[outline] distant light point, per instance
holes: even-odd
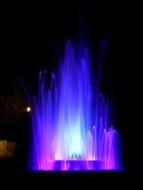
[[[27,108],[26,106],[26,111],[29,112],[31,112],[31,108],[28,106]]]

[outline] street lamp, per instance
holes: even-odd
[[[26,109],[27,112],[31,112],[31,107],[27,106]]]

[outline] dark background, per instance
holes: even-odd
[[[131,21],[127,7],[122,5],[113,5],[102,3],[98,5],[92,2],[73,1],[62,2],[60,1],[41,6],[33,4],[31,5],[17,5],[10,5],[5,8],[2,15],[2,25],[1,29],[2,33],[1,38],[2,52],[2,59],[0,67],[0,94],[4,96],[11,93],[11,89],[18,79],[22,79],[29,88],[34,88],[36,85],[39,70],[46,67],[49,73],[56,68],[57,60],[62,56],[64,49],[65,42],[68,38],[75,43],[79,40],[84,39],[90,51],[91,69],[93,73],[96,68],[96,63],[98,59],[101,39],[107,39],[108,48],[106,60],[103,65],[103,73],[101,90],[104,95],[112,100],[112,104],[113,122],[114,126],[119,132],[121,139],[121,143],[123,151],[123,162],[124,168],[129,169],[129,134],[132,129],[129,123],[129,115],[130,95],[129,91],[130,85],[131,65],[129,62],[129,31],[128,26]]]

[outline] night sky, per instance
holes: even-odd
[[[0,73],[0,81],[1,95],[6,94],[10,94],[10,90],[19,77],[27,84],[30,86],[35,85],[39,70],[46,67],[48,69],[49,73],[56,68],[58,58],[63,55],[65,42],[68,38],[75,43],[79,40],[84,39],[88,46],[91,55],[91,67],[93,71],[96,67],[95,63],[98,57],[99,48],[101,39],[106,39],[109,47],[108,50],[109,55],[106,63],[103,68],[102,89],[104,95],[113,99],[113,110],[114,122],[121,136],[123,146],[127,149],[128,143],[127,107],[128,103],[128,80],[127,71],[130,72],[127,53],[128,44],[127,35],[128,37],[127,26],[128,21],[125,15],[126,10],[122,7],[116,6],[113,8],[109,5],[104,4],[99,6],[94,3],[82,3],[75,1],[64,3],[63,5],[59,3],[48,4],[41,9],[39,6],[31,5],[25,6],[21,4],[19,9],[15,5],[7,7],[3,14],[2,33],[1,37],[2,41],[2,56],[3,58],[1,62]],[[124,159],[127,160],[127,152],[125,152]]]

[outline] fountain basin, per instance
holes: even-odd
[[[52,160],[50,161],[45,161],[47,162],[41,161],[42,165],[39,166],[39,170],[46,170],[61,171],[68,170],[70,171],[75,170],[79,171],[84,170],[104,170],[105,163],[103,161],[95,160],[65,160],[67,161],[63,160]]]

